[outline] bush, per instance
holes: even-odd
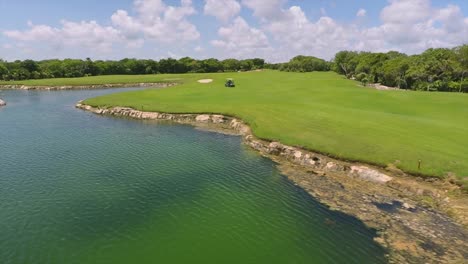
[[[467,93],[468,91],[468,80],[463,80],[465,81],[461,82],[461,84],[459,88],[459,92]]]

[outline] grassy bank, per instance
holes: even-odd
[[[180,113],[220,113],[239,117],[250,124],[256,136],[266,139],[277,140],[290,145],[300,146],[344,159],[362,161],[385,166],[391,163],[408,172],[442,177],[451,172],[466,183],[468,173],[468,95],[464,94],[411,92],[401,91],[382,91],[359,87],[356,82],[345,79],[332,72],[318,73],[291,73],[272,71],[259,72],[210,74],[175,75],[171,78],[184,78],[184,84],[169,89],[136,91],[108,95],[86,100],[85,103],[95,106],[126,106],[141,110]],[[169,79],[168,75],[141,77],[128,76],[105,76],[111,82],[124,82],[130,78],[139,82]],[[224,80],[228,77],[234,77],[238,86],[232,89],[224,88]],[[196,79],[213,78],[215,82],[208,84],[199,84]],[[418,160],[422,161],[418,170]]]

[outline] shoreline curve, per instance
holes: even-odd
[[[139,88],[137,87],[160,88],[164,88],[172,86],[179,84],[178,82],[159,82],[155,83],[121,83],[105,84],[83,85],[73,85],[51,86],[31,86],[19,84],[5,85],[0,85],[0,89],[27,90],[87,90],[93,89],[112,88],[127,88],[134,87]]]
[[[465,243],[468,239],[466,209],[453,210],[465,201],[447,197],[447,189],[454,190],[461,187],[443,181],[431,182],[411,176],[395,168],[383,169],[367,164],[342,161],[317,153],[299,148],[255,138],[249,126],[240,119],[223,115],[209,114],[175,114],[141,111],[126,107],[99,108],[84,104],[80,101],[75,107],[95,114],[146,120],[169,121],[184,124],[188,124],[221,132],[232,132],[243,137],[244,143],[275,162],[282,173],[295,184],[326,205],[332,210],[337,210],[356,217],[368,227],[377,230],[377,236],[374,240],[387,249],[389,261],[400,263],[427,262],[448,263],[463,260],[468,253],[468,247]],[[429,198],[432,202],[428,203]]]

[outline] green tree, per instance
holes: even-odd
[[[455,70],[460,77],[458,78],[460,79],[459,86],[459,92],[463,92],[464,90],[463,84],[464,86],[465,81],[465,79],[468,75],[468,44],[466,44],[459,47],[454,48],[454,51],[455,57],[458,63],[458,65]]]
[[[264,67],[265,61],[264,59],[258,58],[254,58],[253,60],[252,58],[253,69],[262,69]]]
[[[304,72],[321,71],[325,71],[329,70],[329,65],[325,60],[310,56],[304,56],[300,55],[293,58],[287,63],[282,64],[280,68],[280,70],[287,71]]]
[[[389,86],[407,89],[406,74],[409,68],[409,64],[406,57],[397,57],[387,61],[383,64],[382,69],[384,73],[382,79],[382,84]]]
[[[25,60],[20,63],[20,67],[30,72],[31,73],[35,71],[39,71],[39,67],[38,63],[32,60]]]
[[[358,55],[358,53],[357,52],[349,51],[339,51],[335,56],[334,61],[333,59],[334,64],[334,68],[338,73],[343,74],[348,77],[349,77],[353,74],[356,67],[357,63],[355,59]]]
[[[86,58],[86,60],[84,64],[84,74],[90,76],[94,76],[99,75],[99,69],[95,64],[90,58]]]
[[[223,66],[223,70],[226,71],[230,71],[230,72],[234,71],[238,71],[240,68],[240,62],[236,59],[232,59],[226,59],[221,62]]]
[[[3,61],[4,60],[0,60],[0,79],[5,79],[6,76],[7,78],[7,76],[9,72],[8,68],[5,65]],[[5,77],[3,77],[4,75]]]
[[[219,60],[212,58],[204,60],[201,61],[201,66],[203,70],[203,72],[218,72],[222,71],[222,64]]]

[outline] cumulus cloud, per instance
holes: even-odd
[[[4,34],[5,35],[10,38],[22,41],[43,40],[49,40],[55,38],[59,30],[45,25],[35,25],[31,22],[29,20],[28,25],[30,29],[24,32],[16,30],[9,31],[5,31]]]
[[[349,45],[354,42],[354,36],[356,29],[350,26],[345,26],[341,25],[328,16],[324,15],[314,22],[309,20],[300,6],[292,6],[288,8],[283,8],[285,1],[275,0],[276,8],[275,15],[271,15],[272,11],[265,5],[261,4],[267,1],[255,0],[248,0],[256,3],[250,3],[249,7],[253,9],[255,15],[257,14],[262,22],[262,31],[270,33],[277,44],[277,54],[282,54],[274,59],[285,60],[298,54],[314,55],[321,57],[329,58],[333,56],[337,50],[344,49],[350,49]]]
[[[135,15],[130,15],[126,10],[117,10],[110,18],[112,25],[108,26],[101,25],[95,21],[84,21],[76,22],[63,20],[60,27],[53,27],[46,25],[35,25],[30,22],[28,23],[29,29],[21,31],[17,30],[4,31],[3,34],[9,38],[23,43],[32,42],[46,43],[55,47],[78,46],[87,49],[96,50],[100,52],[111,52],[114,45],[121,44],[129,48],[138,48],[144,45],[145,40],[153,41],[165,44],[187,42],[199,39],[200,34],[195,26],[186,18],[196,13],[191,0],[181,0],[179,7],[167,5],[161,0],[135,0],[134,5]]]
[[[360,8],[356,14],[357,17],[362,17],[366,16],[367,12],[365,9],[361,8]]]
[[[384,24],[406,24],[417,23],[426,19],[430,17],[431,8],[429,0],[390,0],[388,5],[383,9],[380,15],[381,19]]]
[[[102,52],[107,52],[111,50],[113,43],[121,40],[119,33],[117,30],[111,27],[104,27],[93,21],[88,21],[74,22],[63,20],[60,28],[55,28],[45,25],[35,25],[30,22],[28,23],[29,29],[24,31],[5,31],[4,35],[8,37],[22,42],[39,41],[45,41],[58,47],[66,45],[73,46],[78,46],[96,49]]]
[[[288,1],[286,0],[242,0],[242,4],[251,9],[254,11],[254,15],[260,18],[265,19],[274,19],[274,18],[282,15],[282,10],[281,12],[282,6]]]
[[[264,0],[244,0],[242,3],[253,11],[254,15],[260,19],[262,31],[271,34],[278,46],[277,51],[285,58],[300,54],[312,55],[330,59],[338,50],[359,50],[380,51],[397,50],[409,53],[417,53],[431,47],[450,47],[468,42],[468,18],[464,16],[459,7],[454,5],[449,5],[444,8],[434,8],[429,0],[389,0],[388,5],[382,9],[380,15],[381,25],[374,27],[366,28],[353,23],[349,24],[339,23],[322,12],[322,16],[317,21],[311,21],[305,14],[300,6],[285,7],[286,2],[281,0],[268,1]],[[367,14],[365,9],[360,9],[356,15],[361,18]]]
[[[189,41],[198,39],[200,34],[195,26],[187,20],[187,17],[195,14],[196,12],[192,5],[192,0],[182,0],[180,6],[168,6],[161,0],[135,0],[134,5],[136,12],[135,16],[131,16],[124,10],[119,10],[112,15],[111,19],[113,24],[122,34],[126,39],[134,41],[134,40],[142,37],[159,42],[168,43],[172,43],[182,41]]]
[[[229,21],[230,19],[234,17],[239,13],[241,9],[241,5],[235,0],[205,0],[204,13],[204,14],[213,16],[217,18],[219,20],[225,22]]]
[[[382,24],[379,26],[361,30],[360,47],[371,49],[376,48],[366,43],[380,43],[381,48],[397,50],[410,53],[416,53],[432,47],[449,47],[462,44],[468,42],[468,18],[464,17],[459,7],[452,5],[439,9],[431,6],[430,0],[391,0],[388,5],[382,11],[380,15]]]
[[[322,10],[320,17],[312,20],[300,6],[288,6],[289,0],[204,0],[202,14],[216,17],[221,23],[218,30],[218,37],[209,43],[224,55],[231,57],[262,56],[272,61],[284,61],[298,54],[309,55],[330,59],[338,50],[354,50],[381,51],[396,50],[408,53],[417,53],[431,47],[450,47],[468,43],[468,18],[457,5],[448,5],[441,7],[435,7],[430,0],[388,0],[387,4],[380,12],[380,24],[366,27],[362,18],[367,16],[367,12],[363,7],[356,12],[357,19],[353,22],[343,23],[329,16]],[[131,54],[131,49],[148,47],[147,43],[155,43],[163,55],[169,48],[181,52],[192,52],[184,55],[203,54],[207,56],[215,56],[210,49],[192,48],[198,45],[207,47],[196,26],[190,21],[190,17],[198,14],[191,0],[179,0],[179,4],[169,5],[169,1],[157,0],[134,0],[132,10],[118,10],[112,14],[107,24],[101,24],[94,21],[61,21],[59,26],[28,24],[28,29],[3,31],[3,35],[14,41],[2,43],[21,48],[36,47],[36,43],[54,48],[80,47],[87,53],[91,51],[108,52],[114,51],[116,45]],[[251,11],[255,22],[240,16],[243,7]],[[76,49],[67,49],[71,52]]]
[[[236,56],[241,58],[254,56],[256,57],[267,51],[271,50],[267,36],[261,31],[259,29],[250,27],[246,21],[242,17],[237,17],[230,26],[222,27],[217,31],[220,39],[211,41],[211,43],[214,47],[223,49],[223,50],[229,52],[225,55],[228,57]]]

